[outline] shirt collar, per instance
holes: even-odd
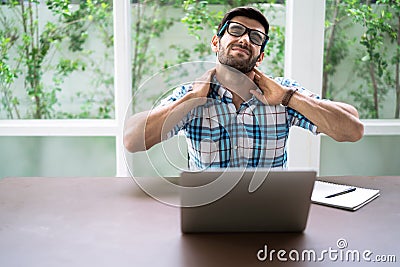
[[[220,100],[225,103],[232,103],[232,100],[233,96],[231,92],[225,88],[221,84],[217,79],[215,75],[214,75],[212,79],[210,87],[210,91],[208,97],[211,97],[209,98]]]
[[[217,79],[215,74],[212,78],[210,87],[210,91],[208,97],[212,98],[213,99],[220,100],[225,103],[232,103],[232,100],[233,96],[231,92],[225,88],[222,85]],[[242,105],[250,106],[260,101],[254,96],[252,96],[249,100],[242,103]]]

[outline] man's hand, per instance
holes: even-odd
[[[258,100],[267,105],[280,105],[285,94],[288,89],[280,85],[272,79],[267,76],[256,68],[254,68],[254,81],[263,93],[261,93],[255,90],[250,91]]]
[[[193,83],[191,92],[189,93],[193,102],[195,100],[198,105],[202,105],[206,103],[208,94],[210,89],[210,86],[212,78],[215,74],[216,70],[214,67],[206,72],[199,78]]]
[[[317,128],[318,132],[324,133],[336,140],[341,142],[346,141],[354,142],[362,138],[364,130],[364,127],[359,118],[357,110],[352,106],[344,103],[332,101],[324,101],[307,96],[303,94],[294,94],[289,103],[289,107],[300,113],[312,122]],[[258,85],[262,92],[261,93],[254,90],[250,91],[254,96],[265,104],[270,105],[276,105],[281,104],[284,96],[288,89],[280,85],[255,68],[254,70],[254,82]]]
[[[178,100],[163,106],[160,106],[149,111],[145,111],[134,115],[128,119],[125,125],[124,136],[124,144],[128,151],[133,152],[149,150],[153,145],[157,144],[166,139],[167,135],[180,120],[194,108],[198,106],[206,103],[212,77],[215,73],[215,69],[211,69],[193,83],[192,90]]]

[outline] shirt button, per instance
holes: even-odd
[[[236,146],[235,144],[234,149],[237,150],[238,148],[237,144]]]

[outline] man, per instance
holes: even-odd
[[[283,78],[271,79],[257,69],[264,59],[264,49],[269,39],[268,35],[269,25],[267,20],[260,11],[251,7],[239,7],[231,10],[224,17],[211,41],[211,46],[217,57],[216,67],[208,71],[197,81],[191,85],[177,88],[172,95],[163,101],[161,105],[150,111],[137,114],[127,120],[124,135],[124,144],[130,152],[143,151],[183,130],[188,140],[189,164],[192,169],[201,169],[211,167],[262,167],[279,168],[287,166],[286,143],[290,127],[297,126],[304,128],[315,134],[324,133],[338,141],[358,141],[363,135],[363,125],[359,119],[357,110],[348,104],[323,100],[303,88],[297,82]]]

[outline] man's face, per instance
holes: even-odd
[[[246,33],[240,37],[236,37],[229,34],[226,29],[224,35],[220,38],[213,38],[212,43],[215,47],[215,52],[217,52],[218,59],[220,63],[230,66],[246,74],[253,70],[254,67],[259,65],[262,61],[264,56],[264,52],[260,54],[261,50],[261,46],[256,45],[251,42],[248,33]],[[242,16],[238,16],[231,19],[232,22],[237,22],[251,29],[257,30],[265,33],[264,27],[258,21]]]

